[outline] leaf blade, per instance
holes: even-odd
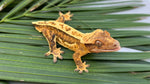
[[[7,14],[3,17],[1,21],[3,21],[14,14],[18,11],[20,10],[27,5],[33,1],[31,0],[24,0],[21,2],[14,8]]]

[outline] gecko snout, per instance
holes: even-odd
[[[117,48],[121,46],[120,45],[119,41],[116,40],[113,44],[113,47]]]

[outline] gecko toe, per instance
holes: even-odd
[[[88,73],[89,72],[86,68],[84,71]]]
[[[53,57],[53,62],[56,63],[57,61],[57,57]]]
[[[64,58],[61,56],[61,55],[57,57],[62,60]]]
[[[81,74],[83,71],[84,70],[80,70],[79,73]]]
[[[45,56],[49,56],[51,53],[49,50],[46,54],[45,52]]]
[[[64,54],[64,51],[60,51],[61,54]]]
[[[80,70],[76,68],[74,71],[78,71]]]
[[[87,64],[86,67],[90,67],[90,64]]]
[[[63,54],[65,52],[60,49],[62,48],[58,48],[57,51],[58,52],[61,54]]]

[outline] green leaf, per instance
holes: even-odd
[[[141,0],[137,0],[131,1],[133,0],[129,1],[131,0],[127,1],[123,1],[115,2],[109,2],[105,3],[107,2],[103,3],[83,3],[79,4],[81,3],[77,4],[72,4],[60,5],[61,6],[86,6],[99,5],[108,5],[121,4],[119,3],[123,4],[121,3],[133,2],[138,3],[136,2],[141,2]],[[65,0],[67,1],[69,0]]]
[[[18,55],[22,55],[36,57],[42,57],[44,56],[44,52],[45,54],[48,50],[48,46],[46,47],[38,47],[36,46],[23,44],[9,43],[0,42],[0,53],[13,54]],[[132,52],[115,52],[111,53],[105,53],[93,54],[89,54],[82,58],[86,59],[99,60],[137,60],[150,58],[150,53],[148,52],[142,52],[144,53],[140,52],[141,53],[134,52],[130,53]],[[68,53],[65,53],[62,55],[64,59],[72,59],[72,54],[74,53],[67,49],[63,48],[62,48],[63,52],[64,51]],[[49,57],[52,58],[52,56]],[[2,56],[4,56],[3,54]]]
[[[64,5],[66,3],[71,1],[73,0],[63,0],[62,2],[57,5],[58,6]]]
[[[93,20],[103,20],[101,21],[109,19],[107,20],[114,20],[112,19],[119,20],[123,20],[130,19],[139,18],[140,19],[142,17],[150,16],[150,15],[146,14],[122,14],[120,15],[116,14],[108,15],[104,15],[96,14],[99,16],[91,15],[91,17],[85,16],[83,15],[89,15],[87,14],[81,15],[83,13],[80,13],[80,15],[75,15],[72,17],[72,22],[75,22],[73,21],[78,22],[76,21],[80,22],[77,20],[86,20],[84,21]],[[41,13],[40,14],[38,13],[29,13],[24,16],[31,17],[40,18],[44,18],[48,19],[52,18],[56,19],[59,15],[55,13],[43,13],[45,14]]]
[[[118,39],[121,43],[121,46],[131,46],[144,45],[150,44],[150,39],[148,38],[140,37],[137,37],[133,38],[126,38],[120,39],[122,38]]]
[[[112,37],[122,37],[135,36],[139,36],[150,35],[150,31],[145,31],[131,30],[116,30],[118,31],[111,30],[113,31],[107,30],[111,33]]]
[[[56,6],[54,5],[61,1],[62,0],[52,0],[52,1],[47,4],[49,5],[47,5],[42,9],[45,9],[52,6]]]
[[[131,21],[116,21],[110,20],[112,21],[104,22],[100,22],[102,21],[96,22],[86,22],[86,24],[82,24],[85,22],[69,22],[67,23],[75,28],[79,28],[77,29],[82,28],[89,29],[93,28],[97,29],[98,28],[106,28],[104,29],[109,28],[109,29],[112,28],[122,28],[129,27],[144,26],[150,26],[150,24],[148,23],[133,22]]]
[[[145,59],[149,59],[150,57],[150,52],[138,52],[140,53],[136,52],[115,52],[111,53],[107,53],[93,54],[88,54],[87,57],[82,57],[85,59],[100,60],[136,60]]]
[[[0,37],[1,41],[8,41],[9,43],[9,41],[13,42],[22,43],[26,43],[40,45],[47,45],[46,41],[42,38],[38,36],[22,35],[8,34],[0,34]],[[38,43],[37,44],[37,42],[38,42]]]
[[[150,31],[136,30],[116,30],[116,28],[140,27],[146,26],[150,26],[150,23],[146,23],[134,22],[148,16],[148,14],[109,14],[111,13],[129,10],[142,6],[141,0],[132,0],[116,2],[95,3],[95,1],[101,2],[104,0],[41,0],[36,1],[30,0],[25,0],[21,1],[15,0],[15,2],[11,2],[7,4],[0,14],[1,23],[0,24],[0,80],[23,81],[27,82],[52,83],[57,83],[82,84],[131,84],[148,84],[150,83],[148,74],[150,69],[149,65],[150,63],[142,61],[142,60],[150,58],[150,52],[148,52],[150,49],[150,39],[145,35],[150,35]],[[47,41],[40,32],[36,31],[34,27],[31,22],[36,21],[45,21],[57,19],[59,15],[57,11],[61,11],[65,14],[67,10],[74,14],[71,21],[65,23],[69,25],[82,32],[87,33],[91,32],[98,28],[100,28],[109,32],[110,32],[111,36],[118,40],[121,44],[121,47],[127,47],[142,50],[147,52],[121,52],[99,53],[92,53],[85,55],[81,60],[85,61],[92,66],[88,68],[89,73],[84,73],[80,74],[77,72],[73,72],[76,67],[74,62],[72,56],[74,52],[58,44],[57,47],[61,47],[61,49],[66,53],[62,54],[64,60],[59,60],[55,65],[53,62],[53,56],[44,57],[44,54],[49,50]],[[94,5],[118,4],[123,3],[123,5],[114,6],[98,7],[91,7]],[[4,0],[8,2],[12,0],[10,0]],[[82,6],[90,6],[87,8]],[[0,3],[0,7],[1,5],[4,1]]]
[[[36,35],[40,36],[42,34],[38,33],[40,32],[34,31],[35,30],[34,27],[28,26],[19,25],[7,24],[1,24],[0,26],[0,30],[1,32],[14,33],[24,34],[31,35]]]
[[[8,82],[2,81],[0,81],[0,84],[8,84]]]
[[[1,21],[3,21],[14,14],[19,11],[24,7],[33,1],[31,0],[24,0],[21,2],[15,7],[7,14],[5,15]]]
[[[71,4],[75,4],[82,3],[87,3],[100,1],[105,1],[103,0],[83,0],[85,1],[81,0],[73,0],[69,3]]]
[[[46,59],[48,60],[43,62],[41,58],[30,58],[21,56],[13,57],[10,55],[9,57],[11,57],[13,58],[9,58],[6,56],[4,57],[7,57],[6,60],[4,59],[6,58],[0,59],[0,67],[1,71],[0,74],[2,74],[2,76],[0,78],[7,77],[8,77],[8,79],[12,78],[13,80],[16,78],[19,80],[34,81],[32,78],[33,76],[35,79],[35,81],[41,82],[45,82],[52,83],[54,82],[58,83],[62,83],[62,81],[65,83],[78,83],[82,81],[84,83],[94,83],[98,84],[100,82],[106,84],[108,81],[113,83],[117,80],[119,82],[123,82],[128,83],[129,81],[132,82],[137,81],[139,80],[136,81],[134,77],[133,81],[128,79],[124,80],[127,77],[123,76],[122,78],[124,79],[116,80],[121,76],[117,76],[117,74],[114,75],[110,74],[110,75],[106,73],[106,74],[101,73],[91,74],[89,73],[81,75],[73,72],[72,71],[71,69],[73,69],[72,64],[74,62],[68,61],[70,60],[66,61],[57,63],[57,65],[50,62],[48,62],[53,60]],[[93,69],[90,70],[96,71],[94,70],[99,70],[98,67],[96,69],[96,65],[102,64],[104,66],[102,67],[101,67],[100,71],[111,72],[112,72],[117,69],[119,71],[123,71],[128,70],[126,71],[131,71],[139,69],[145,70],[149,68],[148,65],[144,64],[145,65],[140,64],[122,63],[112,63],[104,62],[97,64],[96,64],[93,62],[90,63],[93,65]],[[108,66],[115,67],[111,69],[111,71],[107,68]],[[19,74],[22,75],[24,76],[20,78]],[[67,79],[70,81],[65,81],[63,80]],[[125,80],[129,80],[128,82]],[[46,80],[51,79],[48,81]],[[61,69],[61,70],[59,69],[60,67]],[[129,77],[131,76],[126,76]],[[45,60],[44,58],[43,60]],[[57,78],[57,82],[56,81]],[[124,69],[125,68],[127,69]],[[66,70],[63,70],[64,69]],[[15,78],[14,77],[15,75]]]
[[[38,1],[34,4],[27,10],[26,10],[24,14],[28,13],[29,11],[33,11],[34,10],[49,0],[40,0]]]
[[[133,46],[130,48],[141,50],[146,51],[150,51],[150,45],[145,45],[147,46]]]
[[[1,11],[15,0],[3,0],[0,4],[0,11]]]
[[[43,11],[69,11],[67,10],[74,11],[84,11],[82,10],[86,11],[97,10],[98,11],[102,10],[106,10],[118,8],[127,7],[137,7],[142,5],[140,4],[133,4],[135,5],[130,6],[132,5],[124,5],[118,6],[114,6],[110,7],[112,6],[108,7],[87,7],[89,8],[83,7],[74,7],[64,8],[60,8],[54,7],[56,8],[51,8],[43,9]]]

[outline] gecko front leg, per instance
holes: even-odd
[[[86,53],[87,55],[87,52],[83,50],[84,51],[79,50],[77,51],[73,54],[73,58],[75,62],[77,69],[76,67],[75,71],[79,71],[79,73],[82,73],[83,71],[88,72],[88,70],[86,68],[90,66],[89,64],[86,64],[86,62],[82,62],[81,57],[85,55]]]
[[[65,14],[64,14],[61,12],[59,12],[59,16],[60,15],[56,21],[59,22],[65,23],[63,22],[68,21],[70,21],[72,16],[73,16],[73,13],[72,15],[70,11],[68,12]]]
[[[53,61],[54,63],[57,62],[57,58],[62,59],[64,58],[59,54],[63,53],[63,51],[59,50],[62,48],[57,48],[56,45],[56,35],[51,31],[47,29],[43,29],[42,34],[43,32],[44,37],[47,39],[49,46],[49,50],[45,55],[45,56],[49,56],[51,53],[53,56]]]

